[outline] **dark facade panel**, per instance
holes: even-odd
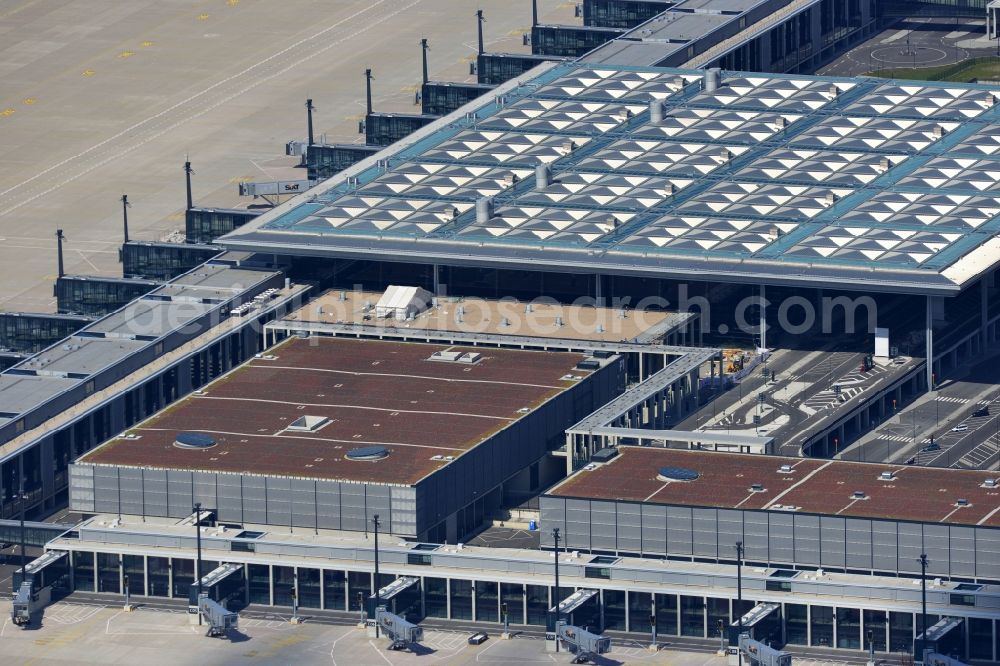
[[[260,212],[254,210],[193,208],[186,211],[185,222],[185,235],[187,243],[196,244],[210,244],[217,238],[222,236],[245,224],[258,216]]]
[[[477,79],[479,84],[490,85],[498,85],[521,75],[542,63],[565,59],[559,57],[538,55],[501,53],[484,53],[477,56]]]
[[[118,309],[158,287],[161,283],[145,280],[133,280],[121,278],[107,278],[91,276],[64,276],[57,279],[55,289],[59,314],[77,314],[95,317],[101,317]]]
[[[373,146],[387,146],[400,140],[417,130],[438,119],[438,116],[410,114],[373,113],[366,116],[365,125],[366,143]]]
[[[341,171],[377,153],[380,147],[357,144],[314,144],[308,147],[307,158],[308,179],[313,180],[320,180],[329,178]]]
[[[90,317],[68,315],[64,316],[47,314],[4,312],[0,314],[0,347],[14,352],[27,354],[36,353],[71,335],[92,321]]]
[[[131,241],[122,245],[121,254],[124,276],[146,279],[167,281],[180,275],[209,260],[224,250],[217,247],[175,243],[159,243]]]
[[[622,35],[625,31],[621,29],[556,25],[537,25],[532,28],[531,43],[533,54],[577,58],[613,39]]]
[[[649,0],[583,0],[583,22],[585,26],[627,29],[633,28],[665,11],[676,3],[671,1]]]
[[[444,82],[432,82],[423,83],[421,94],[422,114],[443,116],[488,93],[492,90],[493,86],[487,85]]]

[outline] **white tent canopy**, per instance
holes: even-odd
[[[390,285],[375,306],[375,313],[377,318],[392,318],[404,320],[410,315],[414,315],[428,308],[432,301],[431,293],[419,287]]]

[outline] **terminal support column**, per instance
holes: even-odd
[[[988,326],[988,305],[989,283],[992,278],[990,273],[986,273],[980,280],[981,304],[980,350],[980,353],[984,353],[989,343]]]
[[[765,287],[762,283],[760,287],[760,346],[762,350],[766,348],[766,305]]]
[[[933,360],[934,362],[933,351],[933,317],[932,296],[926,296],[926,341],[926,369],[926,384],[928,392],[933,391],[934,375]]]

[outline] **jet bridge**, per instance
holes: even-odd
[[[592,661],[599,655],[608,653],[611,649],[610,638],[599,635],[559,620],[556,624],[556,635],[558,639],[574,657],[571,662],[577,664]]]
[[[15,571],[12,577],[13,584],[17,586],[13,592],[11,619],[14,624],[22,627],[29,625],[35,613],[42,610],[54,600],[57,600],[69,593],[69,563],[66,551],[48,551],[28,564],[22,569]]]
[[[929,652],[938,655],[943,655],[952,660],[962,660],[966,658],[965,647],[965,640],[961,627],[963,623],[963,618],[950,617],[946,616],[919,634],[914,642],[914,662],[921,662],[925,654]]]
[[[398,615],[410,622],[417,622],[422,619],[421,610],[421,598],[420,579],[413,577],[401,576],[380,589],[377,596],[373,595],[369,596],[367,606],[367,614],[370,619],[375,617],[377,598],[379,606],[384,606],[388,612]]]
[[[728,629],[729,644],[732,649],[738,646],[741,633],[747,633],[751,639],[776,647],[781,647],[782,627],[780,605],[773,603],[758,603],[737,622],[733,622]]]
[[[223,606],[212,599],[206,594],[202,594],[198,601],[198,610],[208,626],[207,637],[222,637],[229,631],[238,629],[238,614],[228,610]]]

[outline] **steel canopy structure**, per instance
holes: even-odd
[[[707,90],[701,71],[558,63],[498,89],[494,100],[472,104],[220,239],[228,247],[288,254],[615,274],[773,284],[794,284],[939,295],[956,293],[1000,260],[1000,128],[996,93],[981,85],[722,72],[718,86]],[[538,183],[539,164],[548,166],[546,182]]]

